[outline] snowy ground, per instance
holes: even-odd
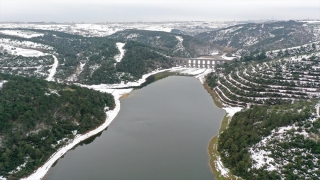
[[[38,43],[37,43],[30,41],[21,41],[12,39],[4,38],[0,38],[0,44],[4,44],[9,45],[16,47],[25,48],[42,49],[47,50],[53,50],[53,47],[46,45]]]
[[[211,53],[209,54],[213,56],[214,55],[218,55],[219,53],[219,51],[214,51]]]
[[[36,50],[30,49],[26,49],[13,46],[5,44],[0,44],[0,48],[1,47],[10,54],[18,56],[31,57],[37,57],[49,55],[47,54]]]
[[[21,169],[22,171],[22,167],[23,169],[26,165],[28,161],[27,161],[29,157],[27,157],[25,162],[19,166],[14,170],[8,173],[11,174],[16,173],[20,171]]]
[[[197,75],[201,74],[206,71],[206,68],[179,68],[181,69],[173,70],[171,71],[178,71],[182,74],[191,75]]]
[[[4,30],[0,31],[0,33],[8,35],[16,36],[26,38],[31,38],[41,36],[45,35],[44,34],[31,31],[23,30]]]
[[[225,107],[221,109],[224,109],[226,112],[228,117],[233,117],[234,114],[242,110],[244,108],[240,107]]]
[[[117,54],[114,58],[117,62],[121,62],[122,58],[123,58],[125,53],[125,49],[123,49],[125,45],[125,43],[117,42],[116,45],[120,53],[121,54]]]
[[[4,51],[12,55],[18,56],[31,57],[37,57],[51,55],[40,51],[34,49],[53,50],[53,48],[49,46],[29,41],[21,41],[13,40],[5,38],[0,38],[0,47],[1,51]]]
[[[202,73],[195,76],[201,83],[202,85],[204,83],[205,79],[205,78],[209,73],[213,72],[213,69],[205,69]]]
[[[232,60],[236,58],[237,57],[227,57],[226,54],[224,54],[220,57],[223,58],[225,60]]]
[[[181,50],[184,51],[185,49],[182,43],[183,43],[183,38],[180,36],[175,36],[178,41],[178,43],[175,48],[177,49],[173,50],[175,51],[173,52]]]
[[[312,20],[308,21],[300,21],[303,22],[312,24],[315,23],[320,23],[320,21],[318,20]]]
[[[318,105],[317,103],[315,107],[316,111],[316,117],[319,118],[320,116],[319,112],[320,104],[318,102]]]
[[[278,128],[278,131],[272,130],[272,134],[268,136],[263,138],[260,142],[252,146],[249,150],[250,155],[252,160],[255,162],[252,167],[253,168],[259,169],[263,167],[264,166],[266,166],[268,171],[272,171],[275,170],[280,171],[281,167],[287,164],[286,162],[282,162],[282,164],[280,164],[276,163],[275,159],[274,159],[268,155],[272,155],[271,151],[267,150],[266,149],[265,147],[269,145],[274,144],[274,139],[276,139],[280,141],[287,142],[289,137],[290,136],[286,133],[293,130],[295,130],[294,134],[296,134],[303,135],[306,139],[309,135],[304,129],[300,132],[298,132],[298,127],[294,125],[289,125],[291,126],[282,127]]]
[[[52,54],[46,53],[44,53],[40,51],[34,49],[40,49],[44,50],[49,51],[53,50],[53,48],[49,46],[29,41],[23,41],[13,40],[5,38],[0,38],[0,51],[2,52],[6,52],[14,56],[33,57],[35,57],[48,56]],[[54,63],[52,68],[50,71],[50,78],[48,79],[52,78],[55,73],[57,64],[58,62],[55,56],[52,55],[54,58]],[[44,66],[40,65],[40,66],[28,67],[13,67],[13,70],[18,68],[25,69],[31,68],[31,69],[35,68],[37,69],[36,73],[39,74],[44,74],[38,71]],[[4,69],[7,67],[1,67]],[[12,68],[12,67],[8,67],[8,68]]]
[[[224,166],[221,160],[220,156],[218,156],[216,161],[214,162],[216,166],[216,168],[219,172],[220,170],[221,175],[225,177],[227,177],[229,172],[229,169],[224,167]]]
[[[7,82],[8,81],[4,80],[0,82],[0,90],[2,88],[3,84]]]

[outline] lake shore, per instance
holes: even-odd
[[[223,104],[218,97],[215,92],[212,88],[208,86],[209,85],[205,82],[204,81],[203,85],[207,92],[211,95],[213,100],[217,107],[221,108],[225,110],[226,110],[226,114],[222,120],[220,128],[218,134],[213,137],[210,141],[208,147],[208,152],[210,157],[209,164],[213,173],[218,180],[231,180],[242,179],[238,177],[231,174],[230,170],[224,167],[220,157],[220,153],[218,151],[218,146],[219,136],[223,131],[227,129],[229,123],[232,117],[236,112],[241,111],[242,108],[238,107],[223,107]]]

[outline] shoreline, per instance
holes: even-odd
[[[114,97],[115,103],[116,105],[114,109],[106,112],[107,116],[105,122],[96,128],[82,135],[79,134],[75,136],[75,138],[71,140],[64,146],[59,149],[53,154],[50,157],[44,164],[36,169],[33,173],[26,177],[21,180],[41,180],[45,176],[52,166],[55,163],[64,155],[78,144],[83,141],[101,132],[109,126],[111,122],[115,119],[120,110],[120,102],[121,98],[127,97],[132,90],[133,90],[132,85],[138,86],[145,82],[148,77],[155,74],[166,71],[176,71],[190,69],[195,69],[193,68],[178,67],[174,67],[168,69],[156,70],[142,76],[143,77],[136,82],[127,83],[127,85],[123,84],[115,84],[109,85],[105,84],[95,85],[88,85],[76,84],[76,85],[87,88],[102,92],[111,93]],[[213,69],[206,69],[201,73],[196,76],[192,76],[198,79],[203,85],[203,79],[207,73]],[[120,87],[126,87],[129,89],[111,89],[113,88]],[[3,178],[0,176],[0,180]]]
[[[218,132],[218,134],[214,135],[209,142],[208,147],[208,153],[210,157],[209,160],[209,165],[211,169],[212,172],[217,180],[231,180],[242,179],[240,178],[235,176],[230,173],[229,169],[228,169],[224,167],[222,162],[221,161],[220,154],[217,149],[219,139],[219,135],[226,129],[227,129],[229,123],[231,119],[236,112],[241,111],[242,108],[238,107],[233,107],[235,108],[229,107],[223,107],[223,104],[215,93],[205,81],[203,84],[204,87],[211,96],[216,106],[226,111],[226,113],[221,122],[220,128]]]

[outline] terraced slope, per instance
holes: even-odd
[[[320,163],[319,159],[320,153],[319,145],[320,129],[319,98],[320,100],[320,60],[319,43],[315,43],[314,47],[310,46],[288,49],[286,55],[279,55],[281,51],[267,52],[268,58],[258,61],[251,61],[247,62],[239,61],[235,61],[229,64],[217,65],[216,72],[207,77],[208,84],[212,87],[222,103],[226,107],[243,107],[244,110],[235,114],[230,121],[228,128],[219,135],[218,149],[224,166],[234,175],[247,179],[318,179],[320,175],[319,167]]]
[[[241,106],[265,104],[278,104],[281,102],[289,102],[302,99],[320,98],[320,94],[319,90],[320,86],[320,71],[319,73],[320,65],[320,53],[295,57],[290,57],[274,60],[267,62],[254,63],[247,65],[242,65],[234,69],[229,73],[223,73],[225,67],[217,67],[217,70],[220,75],[217,79],[214,90],[225,105],[236,106]]]

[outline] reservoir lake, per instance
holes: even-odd
[[[153,83],[141,89],[132,91],[128,97],[121,100],[121,109],[118,115],[109,126],[106,130],[93,137],[86,140],[68,152],[61,158],[56,163],[48,172],[44,178],[46,180],[87,180],[91,179],[98,180],[108,179],[113,180],[190,180],[198,179],[205,180],[211,180],[215,179],[209,164],[208,144],[212,137],[218,133],[225,111],[217,107],[210,96],[199,81],[193,77],[171,76]]]

